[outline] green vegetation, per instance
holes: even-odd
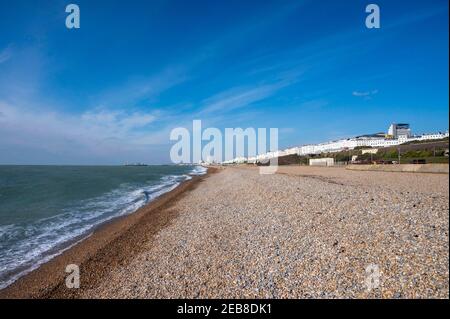
[[[447,136],[446,138],[434,140],[430,141],[431,140],[417,141],[413,141],[407,142],[401,145],[409,145],[426,144],[440,142],[444,142],[448,143],[449,142],[449,138]]]
[[[371,153],[362,154],[362,150],[371,149],[371,147],[356,147],[355,149],[332,153],[325,153],[306,156],[290,155],[279,158],[279,165],[289,165],[293,164],[308,165],[310,158],[334,158],[335,162],[340,163],[350,162],[353,156],[357,155],[357,161],[361,163],[369,163],[373,161],[379,161],[398,162],[399,157],[398,153],[400,148],[400,157],[403,164],[416,162],[425,160],[426,163],[449,163],[449,157],[445,156],[449,149],[448,138],[437,141],[426,141],[406,143],[396,146],[385,148],[379,148],[377,154],[369,154]]]
[[[356,155],[359,162],[386,161],[394,161],[398,162],[399,156],[399,148],[400,150],[400,159],[401,163],[412,163],[415,161],[425,160],[426,163],[449,163],[449,158],[445,156],[445,152],[448,148],[448,145],[439,145],[433,144],[430,148],[422,144],[416,149],[415,145],[400,145],[400,147],[380,148],[376,154],[372,154],[368,153],[362,154],[362,149],[369,149],[367,148],[362,148],[340,152],[332,153],[328,153],[312,156],[315,158],[320,158],[329,157],[334,158],[336,162],[347,162],[351,161],[352,156]],[[307,159],[303,159],[302,163],[307,164]]]

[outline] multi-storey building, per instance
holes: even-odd
[[[247,162],[254,163],[267,160],[274,157],[279,157],[292,154],[297,154],[301,156],[350,150],[359,147],[367,147],[378,148],[389,147],[399,145],[407,142],[414,141],[434,140],[449,137],[449,132],[441,133],[442,132],[436,133],[417,135],[412,135],[411,132],[410,125],[405,123],[395,124],[396,123],[390,125],[387,134],[383,133],[379,133],[367,135],[363,135],[352,138],[338,140],[317,144],[304,145],[258,155],[257,156],[245,159]],[[227,162],[229,163],[242,163],[244,159],[240,158],[233,160]]]

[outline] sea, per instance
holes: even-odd
[[[114,218],[132,213],[142,206],[176,187],[182,182],[190,179],[195,175],[206,174],[206,168],[199,166],[151,165],[147,166],[16,166],[0,165],[0,289],[5,288],[16,280],[90,235],[97,226]]]

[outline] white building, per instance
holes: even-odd
[[[421,140],[419,141],[426,140],[431,140],[442,139],[446,137],[449,137],[449,132],[444,133],[438,132],[440,133],[423,134],[418,137],[416,137],[416,140]]]
[[[377,148],[371,148],[369,149],[365,149],[361,150],[362,155],[367,154],[377,154],[378,150]]]
[[[408,137],[412,136],[411,135],[411,132],[409,124],[401,123],[395,123],[391,124],[388,130],[388,135],[392,138],[397,138],[400,136],[405,135]]]
[[[312,166],[334,166],[334,158],[319,158],[315,159],[309,159],[309,165]]]
[[[409,124],[397,124],[393,123],[388,130],[388,134],[382,133],[358,136],[357,137],[338,140],[317,144],[312,144],[289,148],[284,150],[280,150],[258,155],[256,157],[242,158],[237,158],[230,161],[224,162],[224,164],[242,163],[246,162],[251,163],[266,161],[274,157],[279,157],[294,154],[302,156],[326,153],[339,152],[347,150],[351,150],[357,147],[364,147],[379,148],[396,146],[408,142],[414,141],[435,140],[449,137],[449,132],[439,133],[424,134],[416,136],[412,136]]]

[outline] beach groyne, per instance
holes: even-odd
[[[449,174],[449,164],[396,164],[392,165],[350,165],[345,168],[350,170],[367,171],[372,171],[395,172],[403,172],[426,173],[445,174]]]

